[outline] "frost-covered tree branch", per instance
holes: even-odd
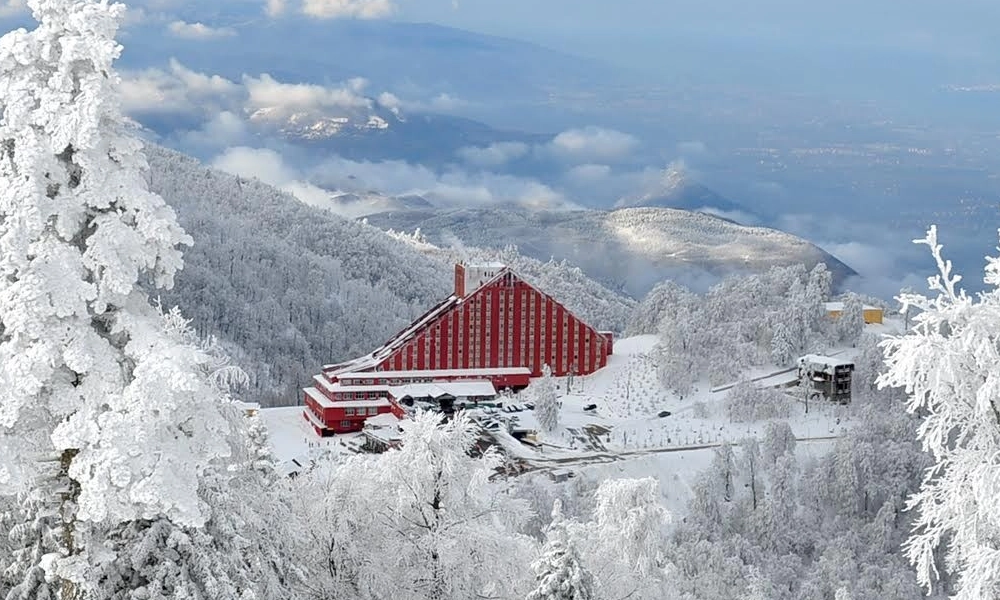
[[[924,449],[932,455],[935,464],[926,472],[921,489],[909,499],[908,507],[917,513],[915,531],[905,546],[908,557],[916,565],[920,582],[931,591],[939,577],[939,556],[943,553],[945,568],[954,576],[959,599],[996,597],[1000,592],[1000,467],[1000,410],[1000,290],[996,276],[1000,259],[988,256],[985,281],[991,288],[973,297],[956,287],[962,276],[953,273],[951,262],[943,258],[935,227],[930,228],[925,238],[915,242],[928,246],[940,272],[927,280],[934,297],[906,293],[898,297],[904,308],[911,306],[921,309],[909,333],[883,341],[887,370],[877,379],[880,387],[902,387],[908,395],[907,409],[923,419],[917,431]]]

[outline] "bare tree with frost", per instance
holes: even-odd
[[[909,396],[907,409],[923,418],[917,433],[925,450],[931,454],[935,464],[927,471],[919,492],[911,497],[907,505],[917,513],[914,532],[905,546],[909,558],[917,568],[919,581],[930,590],[939,576],[939,552],[943,552],[945,568],[954,576],[958,600],[1000,596],[1000,472],[997,456],[1000,449],[1000,257],[987,257],[984,280],[989,289],[972,297],[957,286],[962,277],[953,273],[951,262],[943,258],[935,227],[931,227],[924,238],[915,242],[928,246],[940,272],[927,280],[934,297],[903,293],[899,298],[905,313],[911,306],[919,310],[908,333],[885,340],[886,370],[877,381],[881,387],[903,387]]]
[[[306,478],[300,509],[306,514],[313,543],[311,551],[302,555],[302,560],[315,565],[310,597],[321,598],[432,600],[523,597],[528,583],[524,568],[536,551],[532,539],[517,533],[529,515],[526,503],[511,496],[505,483],[491,480],[502,466],[502,458],[493,448],[476,457],[470,456],[478,441],[479,428],[461,411],[443,425],[438,413],[424,412],[403,423],[402,446],[377,456],[353,456],[327,469],[318,469]]]

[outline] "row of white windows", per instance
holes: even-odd
[[[378,407],[361,407],[355,408],[351,407],[343,408],[345,416],[373,416],[378,414]]]

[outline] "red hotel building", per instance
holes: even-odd
[[[446,381],[474,378],[491,382],[497,387],[525,387],[527,375],[540,377],[543,365],[549,365],[555,376],[590,374],[605,366],[613,348],[612,333],[598,331],[575,316],[561,304],[525,281],[503,264],[455,265],[454,293],[369,355],[344,363],[325,366],[314,387],[305,390],[307,404],[319,394],[334,405],[341,399],[325,395],[327,385],[342,379],[365,384],[350,401],[374,403],[363,407],[366,418],[373,408],[376,414],[390,410],[387,397],[384,404],[374,404],[385,397],[384,385],[358,381],[357,372],[406,372],[406,378],[414,382],[413,372],[428,372],[421,380]],[[324,418],[326,427],[335,431],[350,419],[343,415],[331,421]],[[363,421],[356,408],[352,407],[359,426]],[[317,415],[306,415],[315,425]]]

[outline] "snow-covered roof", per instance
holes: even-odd
[[[385,398],[380,398],[378,399],[341,401],[333,402],[331,406],[341,408],[357,408],[380,407],[392,406],[389,400]]]
[[[314,387],[307,387],[302,390],[307,396],[318,404],[321,408],[332,408],[335,403],[325,396]]]
[[[488,381],[460,381],[458,382],[419,383],[390,387],[390,394],[397,399],[406,397],[415,398],[439,398],[448,394],[456,398],[476,396],[495,396],[496,392],[492,383]]]
[[[476,289],[468,293],[464,298],[460,298],[453,294],[435,306],[376,350],[369,354],[350,361],[323,366],[323,373],[330,378],[340,378],[342,374],[369,371],[375,368],[427,326],[465,300],[470,298],[480,291],[512,272],[507,266],[501,263],[488,263],[492,269],[493,265],[498,269],[496,273],[487,279],[477,284]],[[538,293],[551,298],[549,295],[539,290],[529,282],[514,274],[519,280]],[[570,313],[563,304],[552,298],[555,305]]]
[[[370,380],[386,378],[395,379],[430,378],[430,379],[465,376],[476,377],[487,377],[493,375],[531,375],[531,370],[526,367],[499,367],[497,368],[453,369],[419,370],[387,371],[369,372],[345,372],[339,373],[335,376],[340,380],[355,379],[366,379]]]
[[[372,438],[388,445],[402,440],[402,433],[394,428],[378,428],[376,429],[364,429],[362,433],[367,437]]]
[[[852,360],[815,354],[808,354],[799,358],[799,363],[802,364],[808,363],[825,365],[829,367],[844,366],[851,366],[854,364]]]
[[[317,404],[323,408],[345,408],[376,407],[389,406],[390,402],[385,398],[362,400],[333,401],[325,396],[315,388],[311,387],[303,388],[304,393],[314,400]],[[363,388],[367,390],[372,388]]]
[[[339,376],[340,372],[361,371],[374,368],[408,340],[424,326],[432,321],[455,305],[459,299],[455,296],[451,295],[430,310],[379,348],[370,354],[348,362],[324,366],[322,370],[331,376]]]
[[[372,428],[393,427],[397,426],[400,420],[395,414],[389,412],[366,418],[365,425],[366,428]]]
[[[389,387],[385,385],[343,385],[340,381],[332,383],[327,380],[323,375],[317,375],[312,378],[317,382],[316,387],[321,387],[327,391],[333,393],[371,392],[375,392],[388,393]]]
[[[828,312],[834,311],[839,312],[844,310],[845,303],[840,301],[836,301],[834,302],[826,302],[825,307]],[[880,308],[875,306],[869,305],[864,305],[862,310],[883,310]]]

